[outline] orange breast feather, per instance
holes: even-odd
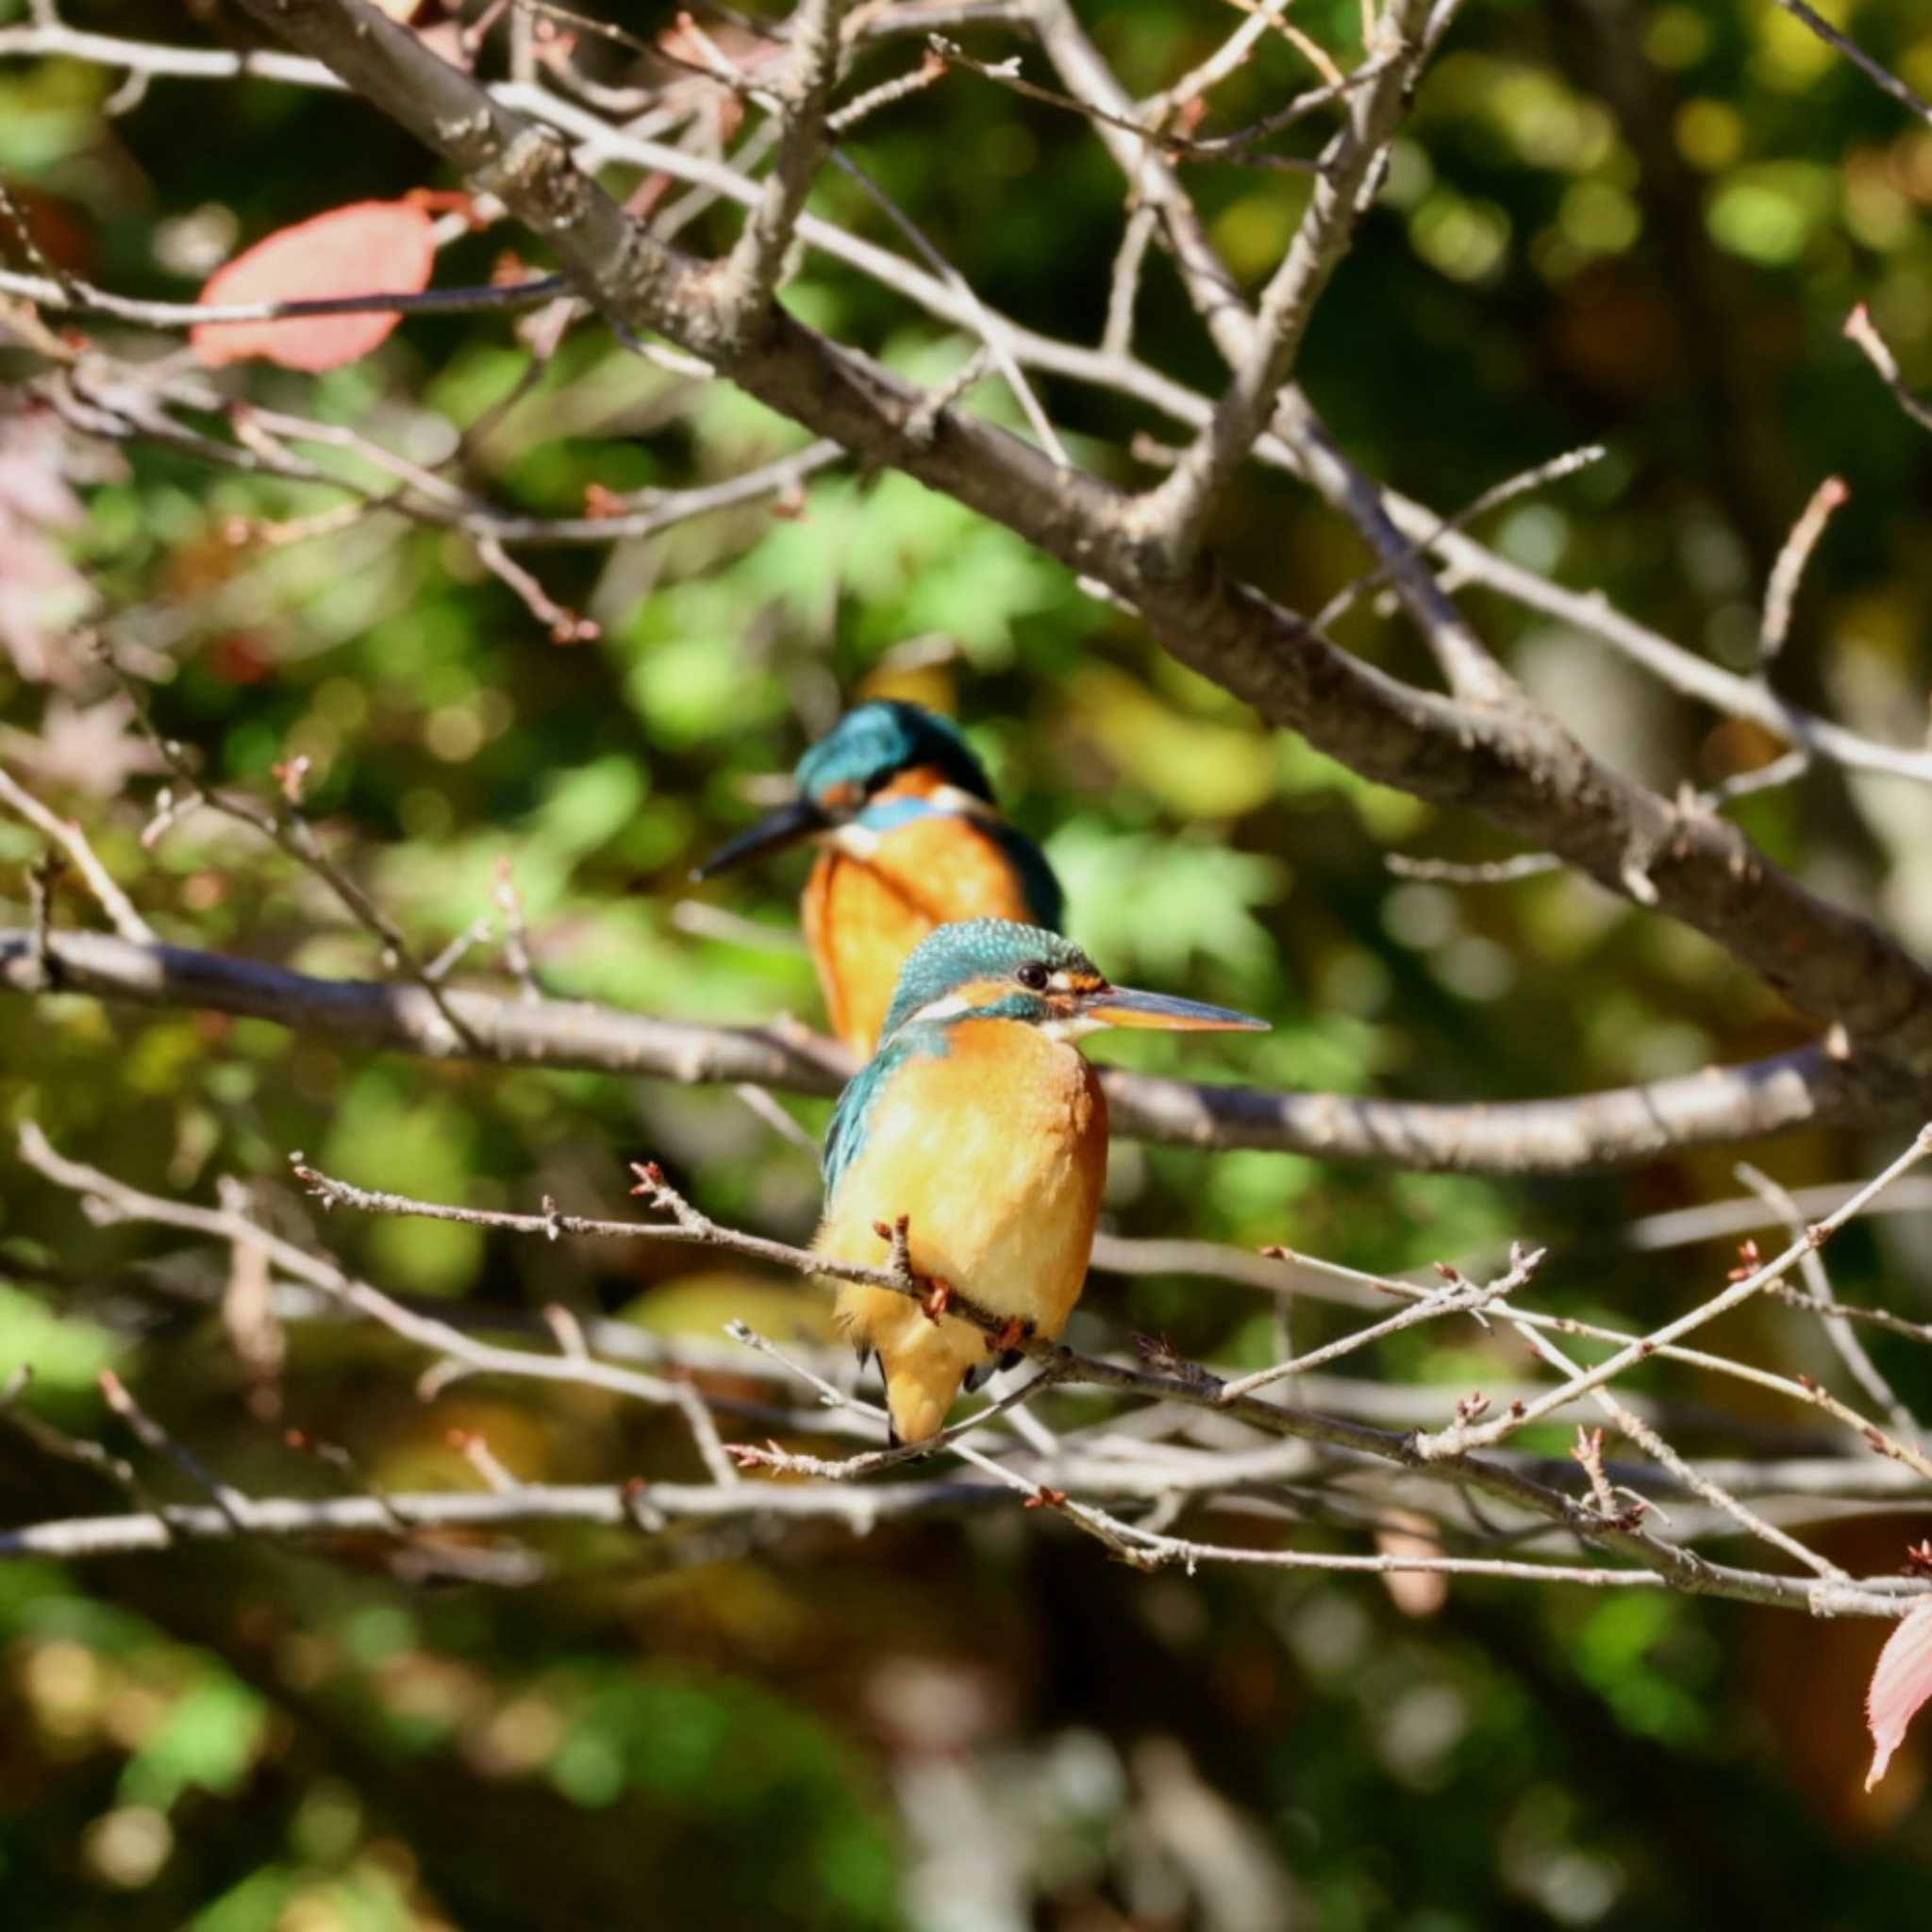
[[[862,858],[830,848],[822,853],[808,881],[801,909],[805,932],[834,1031],[860,1055],[870,1056],[877,1041],[902,962],[922,939],[941,924],[983,917],[1032,920],[1021,881],[998,845],[971,818],[936,815],[909,822],[879,836],[876,849]]]
[[[874,1224],[908,1215],[910,1257],[917,1273],[941,1279],[994,1315],[1017,1317],[1048,1338],[1060,1333],[1084,1283],[1105,1176],[1108,1140],[1106,1104],[1095,1074],[1076,1050],[1017,1023],[966,1021],[952,1025],[947,1055],[914,1058],[899,1069],[867,1118],[865,1141],[844,1176],[815,1246],[824,1253],[880,1266],[887,1250]],[[908,1297],[848,1283],[838,1291],[838,1319],[854,1343],[879,1353],[895,1425],[905,1441],[921,1440],[941,1428],[966,1372],[988,1357],[983,1332],[956,1319],[932,1320]]]

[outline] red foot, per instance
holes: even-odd
[[[1019,1347],[1028,1338],[1029,1326],[1016,1316],[1009,1318],[1001,1329],[987,1334],[983,1340],[987,1353],[1002,1353]]]
[[[1066,1491],[1041,1486],[1033,1496],[1026,1498],[1023,1507],[1028,1510],[1045,1507],[1062,1508],[1067,1501]]]
[[[922,1309],[928,1319],[937,1323],[948,1310],[954,1298],[954,1291],[950,1284],[938,1277],[930,1277],[927,1292],[921,1302]]]

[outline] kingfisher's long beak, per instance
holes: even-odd
[[[807,796],[777,808],[724,845],[691,873],[694,881],[703,881],[756,855],[783,848],[815,833],[828,829],[831,822],[825,813]]]
[[[1108,987],[1082,997],[1078,1008],[1081,1018],[1105,1026],[1173,1030],[1269,1030],[1270,1022],[1224,1008],[1138,990]]]

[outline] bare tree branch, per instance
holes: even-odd
[[[1389,1336],[1449,1314],[1469,1314],[1480,1318],[1483,1310],[1491,1303],[1529,1284],[1545,1257],[1545,1250],[1519,1250],[1512,1257],[1509,1271],[1491,1283],[1476,1285],[1452,1273],[1444,1287],[1398,1313],[1301,1356],[1229,1382],[1223,1391],[1224,1399],[1234,1399],[1346,1356]]]
[[[1450,527],[1439,513],[1392,492],[1380,499],[1405,536],[1439,550],[1458,576],[1569,624],[1625,652],[1673,687],[1853,768],[1932,784],[1932,752],[1882,744],[1780,701],[1754,680],[1735,676],[1617,612],[1597,593],[1580,594],[1499,558]],[[67,52],[143,72],[225,78],[268,60],[263,76],[310,87],[341,85],[323,63],[276,56],[212,54],[56,29],[44,42],[40,27],[0,29],[0,52]],[[1210,421],[1213,407],[1205,397],[1133,360],[1066,343],[998,319],[995,332],[1024,363],[1047,372],[1117,391],[1198,430]],[[1238,289],[1211,250],[1187,199],[1165,168],[1151,160],[1140,177],[1149,200],[1168,222],[1184,279],[1229,358],[1236,357],[1251,325]],[[511,84],[495,90],[504,104],[538,114],[575,137],[751,206],[759,190],[727,166],[609,126],[543,89]],[[978,325],[967,295],[869,242],[805,214],[798,223],[799,238],[962,327]],[[1097,100],[1133,108],[1058,0],[1034,0],[1042,42]],[[536,528],[501,532],[510,541],[598,541],[590,521],[532,520]],[[1345,508],[1352,472],[1328,462],[1307,472],[1330,501]],[[1256,451],[1264,460],[1300,470],[1308,460],[1266,436]],[[633,534],[620,522],[606,536]]]
[[[1419,1449],[1426,1457],[1458,1457],[1472,1448],[1490,1445],[1555,1410],[1575,1395],[1598,1388],[1684,1335],[1704,1325],[1778,1281],[1901,1175],[1932,1154],[1932,1124],[1927,1124],[1880,1174],[1823,1221],[1808,1227],[1785,1252],[1761,1268],[1750,1270],[1718,1294],[1638,1341],[1522,1408],[1478,1424],[1460,1424],[1424,1441]],[[1932,1477],[1932,1462],[1919,1456],[1920,1474]]]
[[[0,805],[45,835],[75,867],[121,939],[132,945],[155,944],[158,937],[99,859],[77,824],[60,819],[0,766]]]
[[[1768,664],[1782,649],[1788,635],[1797,592],[1809,558],[1833,514],[1849,499],[1849,489],[1841,477],[1830,476],[1818,486],[1791,530],[1769,576],[1757,652],[1760,667]]]
[[[733,251],[717,273],[712,292],[719,325],[729,339],[740,340],[761,325],[779,286],[784,261],[807,196],[830,146],[827,118],[841,62],[841,24],[854,0],[803,0],[791,24],[792,60],[780,107],[781,133],[772,175]]]
[[[1263,294],[1232,383],[1217,405],[1212,420],[1164,481],[1132,512],[1131,525],[1163,573],[1176,575],[1191,565],[1224,492],[1268,425],[1291,374],[1314,308],[1348,246],[1372,192],[1372,176],[1399,121],[1421,61],[1428,0],[1391,0],[1376,23],[1386,46],[1366,50],[1371,58],[1391,48],[1396,53],[1369,84],[1349,96],[1345,125],[1324,150],[1311,198],[1288,252]]]
[[[1678,1147],[1757,1139],[1807,1124],[1884,1124],[1923,1109],[1924,1091],[1870,1057],[1809,1047],[1757,1062],[1564,1099],[1465,1105],[1407,1102],[1208,1085],[1109,1069],[1104,1075],[1114,1131],[1124,1137],[1205,1148],[1257,1147],[1413,1168],[1519,1174],[1576,1172],[1648,1159]],[[102,933],[0,930],[0,994],[39,994],[43,960],[53,961],[61,990],[138,1006],[196,1008],[267,1019],[317,1038],[445,1059],[643,1074],[685,1084],[744,1084],[830,1096],[854,1069],[842,1048],[799,1031],[705,1026],[575,1002],[507,996],[442,984],[442,997],[478,1046],[454,1039],[427,993],[413,986],[315,978],[261,962],[161,944],[142,946]]]
[[[1892,351],[1877,329],[1865,304],[1859,303],[1854,308],[1843,325],[1843,334],[1859,349],[1883,380],[1903,411],[1920,426],[1932,431],[1932,408],[1921,401],[1906,384]]]
[[[1466,1488],[1633,1558],[1680,1590],[1839,1614],[1898,1615],[1912,1595],[1888,1579],[1848,1580],[1834,1572],[1808,1581],[1722,1566],[1642,1528],[1634,1511],[1610,1521],[1596,1507],[1512,1466],[1469,1454],[1433,1455],[1428,1441],[1229,1392],[1219,1377],[1158,1351],[1158,1369],[1132,1369],[1040,1340],[1023,1344],[1052,1381],[1076,1382],[1229,1416],[1264,1432],[1369,1458],[1438,1483]],[[411,1315],[367,1285],[243,1221],[246,1235],[282,1264],[390,1327],[443,1350],[460,1366],[581,1383],[662,1404],[665,1385],[571,1349],[557,1357],[489,1348],[438,1322]],[[657,1225],[659,1238],[691,1241],[769,1259],[811,1274],[859,1275],[915,1297],[923,1287],[907,1270],[857,1270],[710,1223],[669,1189],[655,1170],[643,1169],[641,1191],[672,1220]],[[23,1135],[22,1153],[42,1172],[125,1218],[154,1220],[228,1241],[239,1239],[235,1213],[190,1208],[150,1196],[57,1155],[31,1127]],[[768,1496],[867,1496],[881,1493],[839,1478],[801,1487],[741,1483],[734,1474],[693,1491],[641,1485],[619,1491],[632,1507],[629,1519],[651,1524],[678,1509],[708,1514],[760,1511]],[[955,1434],[945,1448],[1035,1505],[1060,1510],[1124,1554],[1137,1546],[1162,1561],[1186,1557],[1142,1541],[1150,1533],[1070,1498],[1058,1483],[986,1458]],[[549,1239],[566,1225],[636,1237],[631,1224],[575,1223],[549,1208],[541,1217],[484,1213],[369,1193],[309,1173],[304,1176],[329,1200],[375,1211],[429,1214]],[[69,1524],[0,1538],[0,1557],[46,1550],[37,1534],[70,1551],[152,1546],[151,1539],[207,1531],[206,1516],[163,1510],[134,1528],[124,1519],[98,1547],[87,1544],[88,1532]],[[280,1505],[249,1503],[245,1518],[250,1533],[278,1533]],[[853,1505],[792,1502],[776,1506],[780,1512],[845,1514]],[[1846,1205],[1845,1219],[1904,1169],[1902,1160]],[[407,1499],[388,1495],[377,1504],[388,1524],[411,1515]],[[996,1318],[956,1299],[952,1312],[993,1331]],[[1228,1475],[1209,1457],[1201,1479],[1212,1488]],[[491,1491],[491,1501],[508,1507],[532,1491]],[[1592,1371],[1565,1387],[1601,1387],[1602,1372]],[[293,1518],[294,1534],[329,1520],[309,1515]],[[233,1508],[214,1512],[228,1534],[238,1527]],[[572,1513],[601,1511],[575,1491]],[[1560,1392],[1533,1406],[1544,1409],[1567,1398]],[[1466,1431],[1478,1408],[1467,1405]],[[714,1432],[707,1462],[716,1461]]]
[[[1904,1441],[1916,1444],[1920,1436],[1917,1422],[1877,1366],[1851,1323],[1840,1310],[1820,1251],[1807,1240],[1799,1269],[1810,1300],[1797,1299],[1797,1306],[1821,1306],[1829,1310],[1823,1323],[1826,1336],[1864,1394],[1889,1415],[1894,1429]],[[1807,1224],[1788,1190],[1748,1163],[1740,1163],[1736,1171],[1739,1178],[1763,1200],[1793,1239],[1806,1235]],[[1918,1339],[1932,1339],[1932,1331],[1894,1317],[1899,1326],[1892,1332],[1917,1333]]]
[[[947,411],[937,435],[914,441],[904,433],[918,395],[884,371],[780,315],[768,336],[729,355],[703,268],[656,242],[573,168],[557,138],[525,121],[359,0],[245,0],[264,22],[334,61],[361,92],[439,149],[545,236],[583,291],[623,328],[652,327],[709,358],[748,391],[871,459],[892,463],[1011,527],[1139,606],[1174,654],[1363,773],[1446,804],[1474,805],[1524,837],[1535,836],[1613,889],[1650,902],[1709,933],[1799,1005],[1912,1070],[1932,1064],[1932,975],[1872,925],[1824,905],[1762,858],[1734,828],[1675,808],[1605,769],[1541,714],[1455,703],[1409,690],[1354,661],[1256,593],[1206,574],[1151,586],[1117,494],[990,426]]]
[[[52,312],[106,318],[158,329],[183,330],[205,325],[366,313],[466,313],[533,307],[570,291],[566,278],[553,275],[511,285],[402,292],[378,292],[336,297],[207,305],[144,301],[122,296],[73,278],[58,283],[46,277],[0,269],[0,294],[18,296]]]
[[[1802,0],[1776,0],[1776,4],[1807,26],[1810,31],[1859,68],[1876,86],[1928,125],[1932,125],[1932,106]]]

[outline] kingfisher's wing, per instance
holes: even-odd
[[[876,1060],[868,1064],[843,1087],[834,1108],[822,1150],[821,1168],[826,1204],[830,1204],[863,1139],[865,1115],[876,1095],[877,1082],[874,1077]]]
[[[925,1028],[912,1028],[883,1042],[872,1059],[845,1085],[836,1104],[823,1148],[821,1166],[826,1205],[828,1208],[863,1144],[874,1108],[898,1070],[910,1059],[945,1051],[943,1036]]]
[[[1057,934],[1063,929],[1064,905],[1062,887],[1041,850],[1026,836],[1003,820],[981,826],[991,836],[1021,882],[1033,924]]]

